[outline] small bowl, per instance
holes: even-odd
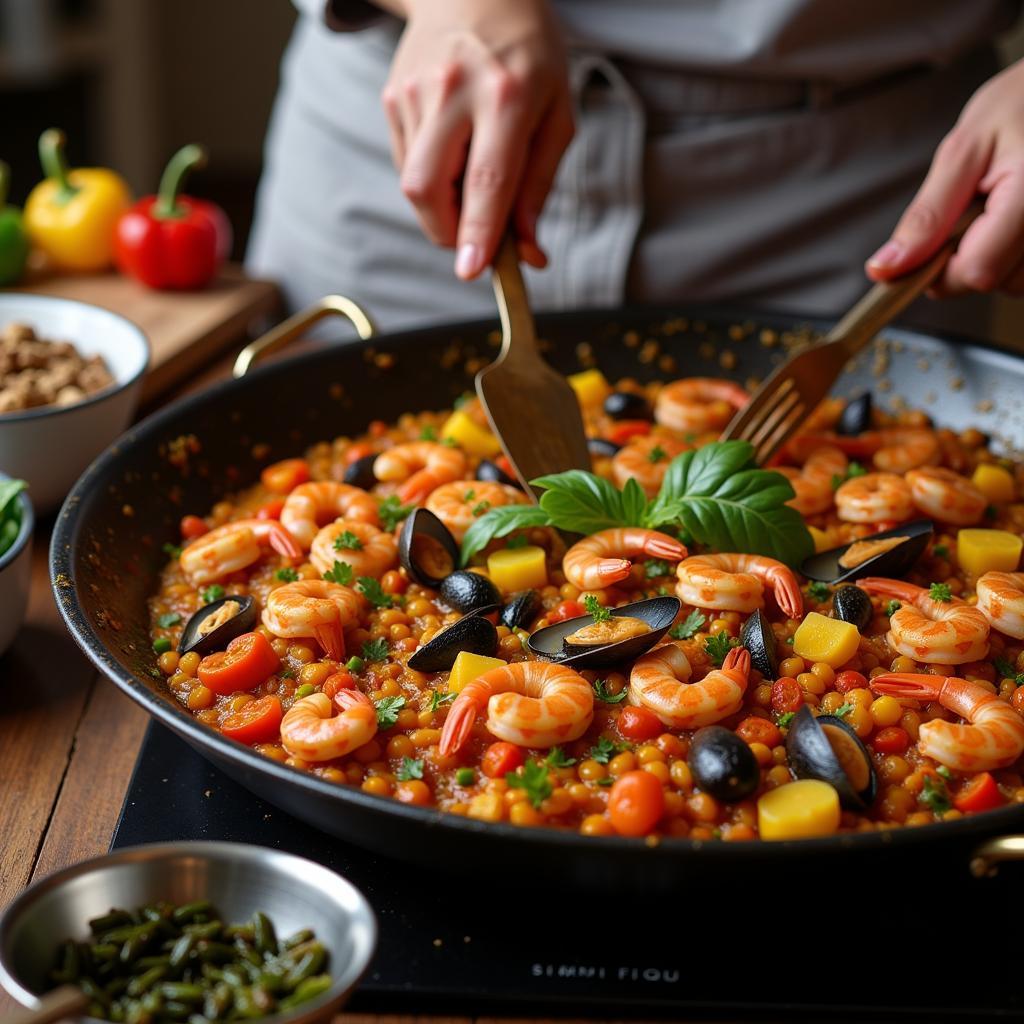
[[[376,941],[377,925],[369,904],[353,885],[324,866],[286,852],[244,844],[194,841],[133,847],[77,864],[34,884],[13,901],[0,918],[0,984],[19,1004],[36,1009],[40,997],[50,986],[46,979],[60,943],[67,938],[87,939],[87,921],[115,907],[129,909],[164,899],[178,904],[209,898],[229,923],[248,920],[257,909],[267,913],[281,937],[311,927],[330,953],[327,969],[334,980],[328,992],[289,1013],[260,1019],[291,1024],[324,1020],[340,1009],[370,962]]]
[[[37,513],[44,515],[57,507],[92,459],[126,429],[135,410],[142,378],[149,361],[149,345],[143,332],[127,319],[108,310],[79,301],[26,293],[0,292],[0,328],[12,322],[26,322],[44,339],[71,342],[84,355],[103,355],[116,383],[76,404],[65,406],[46,406],[0,415],[0,466],[11,475],[29,481]]]
[[[33,506],[26,492],[22,491],[17,498],[21,508],[21,528],[12,546],[0,556],[0,657],[11,644],[23,621],[28,602],[31,578],[32,538],[34,523]],[[9,479],[5,474],[0,473],[0,480]]]

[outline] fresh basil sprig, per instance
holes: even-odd
[[[583,535],[620,526],[671,527],[684,530],[700,543],[713,550],[763,554],[795,566],[813,552],[813,542],[800,514],[785,503],[795,496],[791,484],[782,474],[758,468],[753,462],[754,448],[745,441],[715,442],[676,457],[668,467],[660,491],[652,501],[647,501],[640,486],[632,478],[621,490],[594,474],[578,470],[538,478],[531,483],[545,489],[538,506],[522,505],[502,506],[477,519],[466,533],[461,550],[464,564],[496,537],[503,537],[520,528],[544,525]]]

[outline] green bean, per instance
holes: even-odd
[[[192,953],[198,940],[194,934],[186,933],[176,940],[169,954],[169,962],[171,967],[176,968],[181,967],[188,959]]]
[[[167,953],[162,955],[158,955],[141,957],[135,962],[137,967],[144,970],[159,966],[166,967],[170,966],[170,958]]]
[[[250,944],[254,942],[255,938],[255,933],[252,924],[243,924],[239,925],[230,925],[226,927],[224,932],[225,938],[229,940],[238,939]]]
[[[278,1004],[278,1011],[286,1011],[315,998],[327,991],[331,985],[331,977],[327,974],[321,974],[304,979],[292,994],[281,1000]]]
[[[194,1002],[202,1001],[205,993],[202,985],[177,982],[165,982],[160,987],[160,992],[167,1000]]]
[[[212,907],[210,900],[200,900],[177,907],[172,913],[171,916],[176,923],[181,924],[192,920],[196,915],[210,911]]]
[[[92,919],[88,921],[88,925],[93,934],[97,934],[108,931],[114,928],[132,923],[132,916],[127,912],[122,910],[112,909],[106,914]]]
[[[169,1000],[165,1002],[162,1013],[174,1020],[183,1020],[188,1017],[194,1008],[190,1003],[174,1000]]]
[[[289,989],[295,988],[300,982],[320,972],[326,960],[326,951],[322,945],[316,943],[316,948],[310,948],[287,974],[284,980],[285,987]]]
[[[203,1013],[206,1018],[217,1019],[224,1015],[233,1002],[231,987],[222,981],[215,984],[211,989],[207,989],[203,1004]]]
[[[201,959],[208,962],[221,962],[226,963],[235,959],[236,953],[233,947],[226,944],[202,939],[197,946],[197,950]]]
[[[197,938],[215,939],[221,937],[223,930],[223,925],[221,921],[215,919],[206,923],[200,924],[190,924],[185,926],[183,930],[188,934],[194,935]]]
[[[127,995],[134,997],[140,996],[146,992],[155,984],[167,975],[167,966],[159,965],[150,968],[143,973],[132,978],[127,987]]]
[[[99,986],[90,978],[83,977],[79,979],[78,984],[83,992],[89,999],[106,1007],[110,1006],[112,1002],[110,995]]]
[[[307,942],[314,938],[314,934],[312,930],[308,929],[302,929],[284,940],[281,945],[284,950],[290,950],[297,946]]]
[[[115,943],[95,943],[90,948],[91,957],[94,961],[103,962],[113,960],[117,958],[119,950],[119,946]]]
[[[234,992],[234,1009],[244,1018],[253,1019],[267,1015],[273,1009],[274,1001],[270,994],[257,986],[240,988]]]
[[[213,964],[205,962],[201,964],[201,976],[209,980],[218,981],[223,981],[223,972]]]
[[[61,946],[60,967],[54,974],[55,980],[67,983],[72,983],[78,980],[81,974],[81,964],[78,944],[72,941],[67,941]]]
[[[224,966],[223,973],[223,979],[227,984],[233,988],[238,988],[243,987],[246,983],[247,979],[238,969],[236,965]]]
[[[255,944],[256,948],[259,952],[274,955],[278,954],[278,944],[275,931],[271,922],[267,916],[261,912],[256,912],[253,917],[253,924]]]
[[[104,988],[113,998],[120,997],[126,990],[132,979],[121,977],[117,977],[107,983]]]
[[[114,1002],[107,1012],[110,1020],[119,1024],[125,1020],[125,1009],[122,1003],[118,1002]]]
[[[188,1019],[188,1024],[211,1024],[210,1019],[206,1016],[198,1014],[191,1014]]]

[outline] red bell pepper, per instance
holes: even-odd
[[[194,289],[203,287],[215,276],[231,249],[231,224],[218,205],[179,194],[185,178],[192,169],[205,166],[206,153],[199,145],[186,145],[171,158],[161,179],[157,196],[145,196],[122,215],[116,226],[115,257],[119,270],[155,289]]]

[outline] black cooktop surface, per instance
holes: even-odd
[[[1014,968],[1024,948],[1024,871],[1008,867],[995,879],[973,880],[962,863],[952,863],[939,852],[908,869],[905,857],[888,873],[801,863],[785,878],[774,870],[737,879],[729,891],[710,890],[696,877],[691,888],[668,897],[552,891],[540,876],[488,873],[485,865],[412,865],[371,854],[312,829],[239,787],[161,725],[150,723],[112,846],[190,839],[232,840],[280,848],[317,860],[346,876],[366,894],[378,917],[380,932],[377,954],[349,1009],[366,1012],[539,1014],[548,1016],[718,1018],[759,1020],[1024,1019],[1024,985]]]

